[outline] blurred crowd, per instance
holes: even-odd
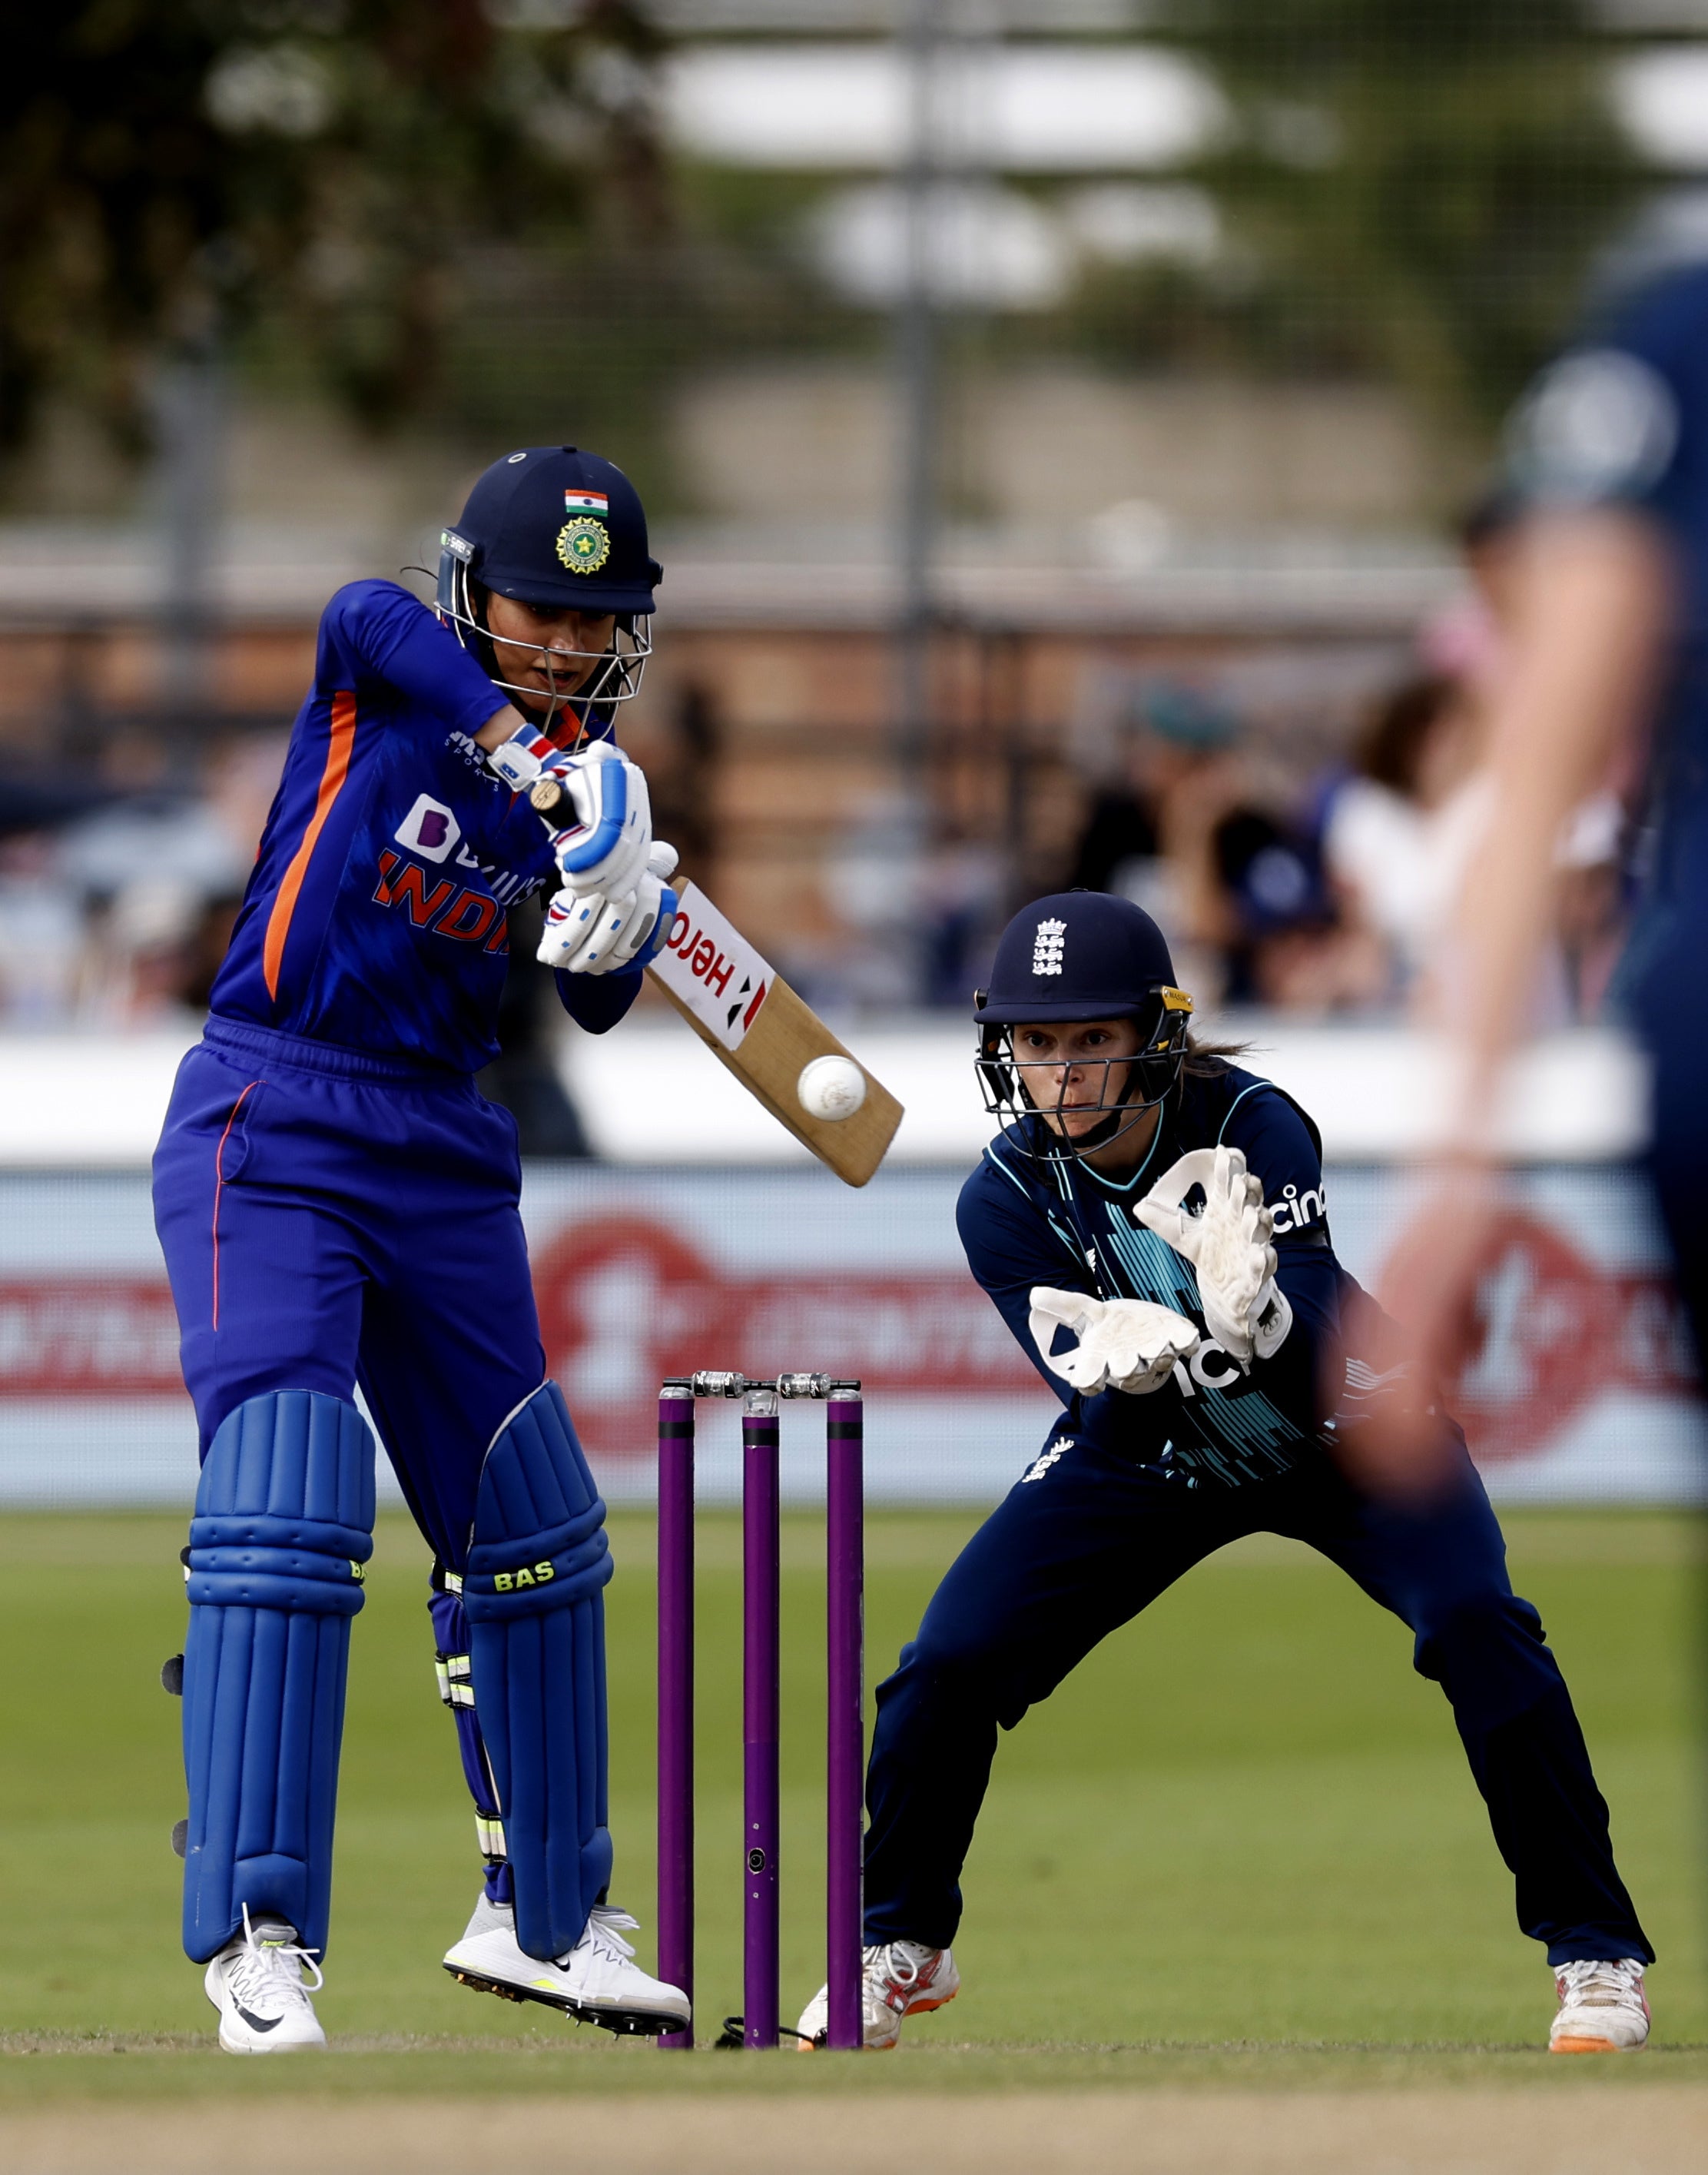
[[[864,804],[831,831],[817,880],[833,938],[753,931],[821,1009],[964,1008],[1003,920],[1025,898],[1073,884],[1126,894],[1154,914],[1171,940],[1179,974],[1203,1008],[1261,1006],[1309,1017],[1438,1015],[1451,1003],[1446,920],[1488,807],[1486,726],[1503,668],[1515,540],[1505,507],[1494,500],[1475,509],[1461,534],[1468,581],[1460,601],[1421,630],[1410,659],[1369,701],[1351,734],[1260,730],[1223,678],[1103,672],[1104,716],[1093,743],[1010,763],[1008,833],[995,838],[942,818],[924,835],[904,801]],[[283,735],[259,730],[176,741],[134,727],[118,731],[75,780],[0,767],[0,1028],[120,1030],[195,1019],[222,957],[283,757]],[[1579,810],[1561,848],[1558,915],[1534,1025],[1591,1019],[1602,1010],[1628,914],[1633,823],[1619,779]],[[721,859],[722,737],[713,695],[687,685],[644,749],[660,831],[682,845],[685,870],[705,883]],[[505,1030],[517,1063],[545,1077],[559,1011],[520,931]]]
[[[118,1031],[198,1023],[222,961],[284,761],[285,732],[251,729],[191,737],[131,725],[115,730],[72,774],[37,759],[0,757],[0,1031]],[[704,692],[692,686],[679,690],[653,798],[660,834],[680,841],[686,860],[702,870],[716,849],[708,811],[716,746],[716,719]],[[512,955],[523,967],[507,995],[502,1029],[507,1051],[530,1060],[559,1012],[548,974],[525,972],[540,932],[536,906],[512,915]]]
[[[0,772],[0,1024],[11,1030],[122,1030],[199,1017],[225,947],[282,762],[284,739],[276,734],[239,734],[187,748],[146,730],[118,731],[75,780],[30,768]]]
[[[1488,811],[1487,727],[1508,641],[1516,534],[1509,507],[1493,497],[1467,515],[1461,537],[1468,581],[1462,598],[1421,629],[1407,664],[1369,700],[1341,754],[1312,764],[1273,735],[1256,732],[1214,681],[1134,673],[1117,692],[1114,719],[1077,778],[1055,781],[1071,812],[1015,884],[999,858],[950,836],[926,853],[919,882],[926,987],[934,1002],[963,1002],[1006,914],[1025,897],[1070,885],[1120,892],[1144,906],[1166,930],[1179,976],[1203,1008],[1256,1006],[1299,1015],[1441,1017],[1452,1006],[1450,919],[1461,878]],[[1612,778],[1578,810],[1560,845],[1556,920],[1531,1023],[1538,1028],[1596,1019],[1602,1012],[1628,921],[1636,821],[1625,778]]]

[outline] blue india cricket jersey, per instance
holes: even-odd
[[[1077,1162],[1043,1162],[1028,1153],[1023,1126],[1010,1126],[991,1143],[961,1194],[957,1218],[971,1269],[1044,1380],[1067,1408],[1067,1426],[1102,1446],[1197,1485],[1203,1479],[1230,1485],[1275,1475],[1297,1462],[1333,1417],[1343,1370],[1355,1380],[1365,1363],[1342,1355],[1348,1294],[1369,1304],[1336,1260],[1329,1239],[1319,1145],[1311,1125],[1282,1090],[1231,1066],[1210,1077],[1186,1073],[1165,1102],[1157,1134],[1137,1173],[1117,1184]],[[1205,1326],[1192,1266],[1133,1217],[1133,1205],[1183,1153],[1222,1142],[1241,1150],[1276,1214],[1277,1280],[1293,1309],[1293,1326],[1277,1353],[1244,1373],[1208,1333],[1162,1388],[1140,1397],[1114,1390],[1084,1398],[1045,1367],[1028,1328],[1029,1292],[1036,1285],[1158,1303]],[[1335,1395],[1326,1399],[1321,1380],[1326,1345],[1331,1349]]]
[[[418,599],[395,583],[367,579],[339,589],[322,615],[313,686],[293,726],[285,767],[227,955],[210,996],[214,1015],[353,1050],[470,1073],[497,1055],[495,1022],[507,965],[506,909],[556,877],[548,834],[530,806],[491,773],[472,736],[504,700],[480,664]],[[639,987],[637,970],[596,980],[559,975],[558,988],[574,1016],[597,1030],[615,1023]]]

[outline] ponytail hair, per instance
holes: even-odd
[[[1213,1041],[1201,1040],[1189,1029],[1187,1036],[1186,1054],[1181,1068],[1184,1075],[1201,1078],[1217,1078],[1226,1073],[1233,1064],[1248,1054],[1253,1045],[1245,1042]]]

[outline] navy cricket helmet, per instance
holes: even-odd
[[[1127,898],[1077,889],[1036,899],[1011,919],[997,943],[989,987],[974,992],[974,1017],[979,1031],[976,1065],[988,1111],[1011,1119],[1027,1119],[1033,1151],[1056,1158],[1109,1145],[1171,1092],[1187,1054],[1192,999],[1177,985],[1167,940],[1152,918]],[[1061,1060],[1051,1053],[1031,1060],[1015,1043],[1017,1028],[1131,1019],[1140,1028],[1137,1054],[1075,1060],[1074,1074],[1103,1073],[1096,1102],[1077,1105],[1102,1114],[1099,1124],[1076,1137],[1049,1121],[1050,1099],[1044,1085],[1035,1095],[1027,1085],[1028,1070],[1060,1074],[1053,1091],[1058,1105],[1068,1089]]]
[[[534,694],[498,678],[486,621],[485,597],[493,593],[547,610],[578,610],[617,621],[613,642],[577,692],[577,705],[621,702],[637,692],[652,641],[643,621],[654,609],[653,591],[664,571],[648,552],[645,514],[633,485],[613,463],[576,447],[547,447],[521,449],[495,463],[478,478],[455,524],[441,533],[436,610],[501,686],[512,693]]]

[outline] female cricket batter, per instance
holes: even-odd
[[[1065,1408],[1035,1460],[949,1570],[876,1701],[865,1863],[865,2044],[892,2046],[904,2015],[941,2006],[960,1983],[950,1949],[962,1910],[959,1879],[998,1742],[1098,1644],[1214,1549],[1257,1530],[1290,1535],[1320,1551],[1415,1632],[1415,1667],[1445,1690],[1516,1889],[1520,1927],[1545,1945],[1562,1982],[1550,2045],[1560,2053],[1641,2045],[1648,2030],[1641,1977],[1652,1953],[1612,1858],[1607,1816],[1570,1698],[1534,1608],[1510,1590],[1500,1531],[1456,1427],[1441,1417],[1451,1476],[1434,1494],[1404,1504],[1364,1497],[1335,1458],[1336,1437],[1387,1391],[1378,1361],[1382,1320],[1333,1256],[1315,1127],[1284,1093],[1190,1042],[1190,1007],[1157,925],[1126,900],[1076,891],[1038,900],[1009,924],[977,1007],[979,1075],[990,1107],[1010,1119],[962,1191],[957,1221],[973,1272]],[[826,2030],[822,1990],[798,2027],[809,2042]]]
[[[463,1982],[626,2031],[666,2032],[686,2022],[685,1995],[639,1971],[609,1904],[602,1589],[611,1570],[599,1500],[557,1386],[547,1380],[521,1223],[515,1123],[471,1078],[497,1052],[493,1025],[506,971],[506,908],[546,884],[554,888],[540,952],[577,1022],[601,1033],[623,1017],[675,912],[673,849],[653,843],[645,780],[611,743],[613,709],[638,686],[657,580],[637,495],[612,464],[569,447],[517,451],[485,472],[442,545],[436,614],[395,583],[363,580],[338,592],[322,616],[316,664],[201,1044],[182,1062],[155,1165],[155,1198],[203,1458],[186,1561],[191,1617],[182,1672],[188,1816],[183,1931],[231,2053],[279,2052],[324,2043],[301,1971],[325,1950],[350,1619],[361,1608],[375,1507],[374,1440],[352,1397],[358,1383],[435,1562],[431,1614],[488,1869],[472,1922],[444,1961]],[[559,774],[583,822],[553,838],[520,793],[545,767]]]

